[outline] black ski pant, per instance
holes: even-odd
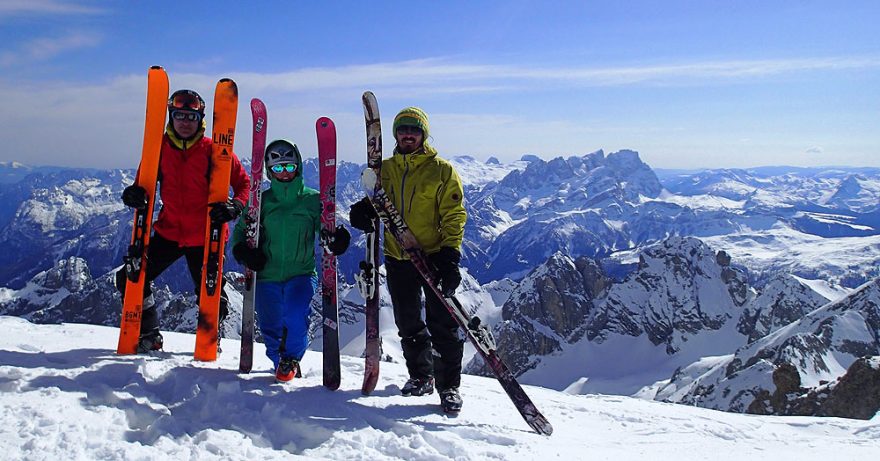
[[[459,335],[459,326],[418,272],[411,262],[399,260],[386,256],[385,261],[388,288],[391,298],[395,321],[401,341],[402,349],[410,377],[421,379],[433,376],[438,390],[460,386],[464,342],[463,337]],[[422,295],[425,299],[423,317],[422,310]]]
[[[195,293],[198,299],[201,289],[201,272],[204,255],[204,247],[180,247],[177,242],[166,239],[154,232],[151,236],[147,252],[146,276],[143,295],[145,300],[152,294],[151,282],[181,257],[185,257],[186,261],[193,283]],[[141,336],[159,332],[159,319],[155,303],[144,306],[141,323]],[[228,313],[228,300],[225,290],[225,279],[223,279],[221,287],[219,314],[219,320],[221,324]],[[125,296],[126,280],[125,267],[116,272],[116,285],[122,296]]]

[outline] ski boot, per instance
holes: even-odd
[[[161,334],[157,332],[143,335],[140,337],[137,348],[137,354],[143,354],[163,349],[163,338]]]
[[[294,377],[301,376],[301,373],[299,369],[299,363],[296,359],[290,358],[282,358],[280,361],[275,374],[276,382],[282,383],[291,381]]]
[[[456,414],[460,412],[463,402],[457,387],[453,387],[451,388],[445,389],[439,392],[440,399],[442,408],[445,413]]]
[[[401,394],[405,396],[420,396],[434,393],[434,379],[430,377],[428,378],[411,378],[406,382],[401,390]]]

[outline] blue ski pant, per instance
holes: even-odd
[[[281,358],[293,358],[300,361],[309,345],[309,325],[310,303],[318,284],[317,275],[301,275],[284,282],[256,281],[255,307],[266,350],[266,354],[272,361],[276,370]]]

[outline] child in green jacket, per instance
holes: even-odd
[[[302,177],[302,159],[297,147],[286,140],[276,140],[267,145],[264,165],[271,183],[270,188],[262,193],[260,218],[261,226],[259,247],[250,249],[245,240],[245,220],[239,220],[232,237],[234,259],[257,273],[255,308],[266,348],[266,353],[275,366],[277,381],[290,381],[298,373],[299,364],[309,344],[308,336],[310,303],[318,284],[315,255],[315,243],[320,234],[321,203],[318,191],[305,186]],[[327,248],[336,255],[344,253],[349,245],[350,234],[344,227],[338,226],[328,240]]]

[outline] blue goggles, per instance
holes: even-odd
[[[279,174],[285,172],[290,173],[294,173],[297,169],[297,165],[292,163],[286,164],[278,164],[274,165],[270,168],[273,173]]]

